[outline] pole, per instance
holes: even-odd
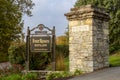
[[[55,32],[55,26],[53,26],[53,30],[52,35],[53,35],[52,40],[52,47],[53,45],[52,50],[52,59],[53,65],[52,63],[53,67],[53,71],[57,70],[56,69],[56,61],[55,48],[56,42],[55,37],[56,39]]]
[[[26,45],[27,58],[26,65],[26,70],[29,71],[29,59],[30,47],[30,31],[28,26],[27,32]]]

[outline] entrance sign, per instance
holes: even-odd
[[[31,52],[50,52],[51,50],[51,37],[49,36],[43,36],[37,37],[39,36],[33,36],[35,37],[31,37],[31,41],[30,48]]]
[[[56,42],[55,37],[55,27],[52,28],[54,29],[51,29],[42,24],[37,25],[39,26],[33,28],[33,29],[30,30],[28,26],[26,40],[26,51],[27,55],[26,62],[26,70],[29,71],[29,67],[30,63],[29,64],[30,58],[30,54],[33,53],[40,53],[41,55],[41,52],[47,52],[51,53],[52,57],[52,69],[55,70],[55,40]]]

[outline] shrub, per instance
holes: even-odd
[[[110,54],[113,54],[120,51],[120,45],[110,45]]]
[[[5,62],[9,61],[8,58],[8,54],[0,52],[0,64],[1,62]]]
[[[13,64],[19,64],[23,65],[25,62],[25,53],[26,51],[25,44],[13,44],[15,45],[11,45],[8,52],[9,56],[9,61]]]
[[[33,73],[27,73],[29,74],[25,74],[22,78],[22,80],[32,80],[37,78],[37,74]]]
[[[77,69],[76,69],[74,73],[75,76],[82,74],[82,71]]]
[[[50,74],[46,76],[46,80],[53,80],[59,76],[60,77],[62,77],[61,74],[57,73],[50,73]]]
[[[59,78],[61,78],[70,76],[70,74],[71,73],[67,72],[63,71],[65,72],[54,72],[50,73],[46,76],[46,80],[53,80]]]
[[[30,69],[33,70],[42,70],[46,69],[47,65],[50,64],[50,60],[51,58],[50,53],[34,53],[36,54],[31,53],[30,58]]]
[[[34,73],[29,73],[24,75],[20,74],[12,74],[7,76],[1,77],[0,76],[0,80],[31,80],[36,79],[37,75]]]
[[[6,76],[6,80],[21,80],[21,76],[17,74],[13,74],[7,77]]]
[[[56,45],[56,54],[61,54],[65,57],[68,57],[69,53],[69,46],[67,45]]]

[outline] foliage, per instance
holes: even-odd
[[[47,53],[43,52],[45,53],[31,53],[30,56],[30,69],[33,70],[31,69],[36,70],[42,70],[46,69],[47,65],[50,63],[51,59],[51,53]]]
[[[0,52],[0,63],[5,62],[9,61],[8,60],[8,57],[5,57],[9,55],[5,54],[4,54]]]
[[[13,64],[19,64],[23,65],[25,62],[25,60],[26,48],[24,43],[17,43],[15,44],[10,46],[9,51],[9,61]]]
[[[68,41],[66,36],[58,36],[56,40],[56,44],[59,45],[68,45]]]
[[[70,56],[64,58],[64,60],[65,65],[66,69],[65,67],[66,71],[69,71],[69,57]]]
[[[76,69],[74,73],[74,75],[78,75],[82,74],[82,71],[77,69]]]
[[[37,74],[35,73],[29,73],[25,74],[23,77],[22,75],[22,80],[32,80],[37,78]]]
[[[118,45],[112,45],[111,44],[110,49],[111,54],[113,54],[120,51],[120,46]]]
[[[120,51],[116,53],[115,54],[110,56],[109,60],[110,64],[110,66],[120,66]]]
[[[45,53],[31,53],[30,56],[30,69],[33,70],[31,69],[38,70],[45,70],[43,69],[51,70],[52,68],[52,53],[47,53],[43,52]],[[68,46],[64,45],[56,45],[56,57],[57,61],[56,59],[57,65],[59,67],[59,71],[60,69],[64,70],[68,69],[69,68],[65,66],[65,61],[64,61],[66,56],[67,58],[69,54]],[[63,67],[65,68],[63,69],[62,67]],[[60,65],[64,65],[62,66]]]
[[[62,78],[68,77],[80,75],[82,74],[81,70],[77,70],[73,73],[67,71],[59,72],[54,72],[50,73],[46,76],[46,80],[58,80],[56,79],[61,80],[66,80]]]
[[[9,53],[8,52],[8,49],[12,41],[16,40],[18,39],[20,35],[19,35],[22,31],[23,25],[22,16],[23,14],[27,14],[27,15],[31,16],[31,10],[34,4],[33,5],[32,0],[0,0],[0,45],[1,43],[0,48],[0,53],[5,54]]]
[[[56,55],[62,54],[64,57],[68,57],[69,53],[69,46],[67,45],[56,45]]]
[[[17,74],[13,74],[7,77],[4,77],[3,80],[21,80],[21,76],[20,76]]]
[[[119,49],[120,45],[120,35],[119,37],[120,31],[120,24],[119,26],[120,22],[120,4],[119,6],[120,0],[77,0],[77,1],[74,6],[77,7],[84,5],[90,4],[95,5],[99,7],[101,7],[106,8],[108,13],[109,13],[111,20],[109,21],[109,25],[110,39],[110,47],[111,51],[110,49],[111,52],[116,51]],[[116,50],[112,49],[115,47]]]
[[[4,70],[0,70],[0,77],[12,74],[13,73],[13,69],[9,69],[5,68]]]
[[[29,73],[24,75],[20,74],[12,74],[7,76],[1,77],[0,76],[0,80],[31,80],[36,79],[37,75],[34,73]]]
[[[62,72],[54,72],[50,73],[46,76],[46,80],[54,80],[58,78],[61,78],[70,76],[72,75],[68,72],[64,72],[66,71]]]
[[[60,55],[57,55],[56,60],[56,70],[59,71],[65,71],[66,67],[64,61],[64,56],[62,54],[58,54]]]
[[[65,60],[69,60],[65,58],[67,58],[68,57],[69,53],[69,49],[68,45],[56,45],[56,70],[62,71],[70,69],[69,68],[69,64],[65,62],[67,61]]]

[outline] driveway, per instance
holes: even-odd
[[[71,78],[72,79],[67,79],[70,80],[120,80],[120,67],[111,67],[113,68],[108,68],[101,70],[96,71],[91,73],[79,76]]]

